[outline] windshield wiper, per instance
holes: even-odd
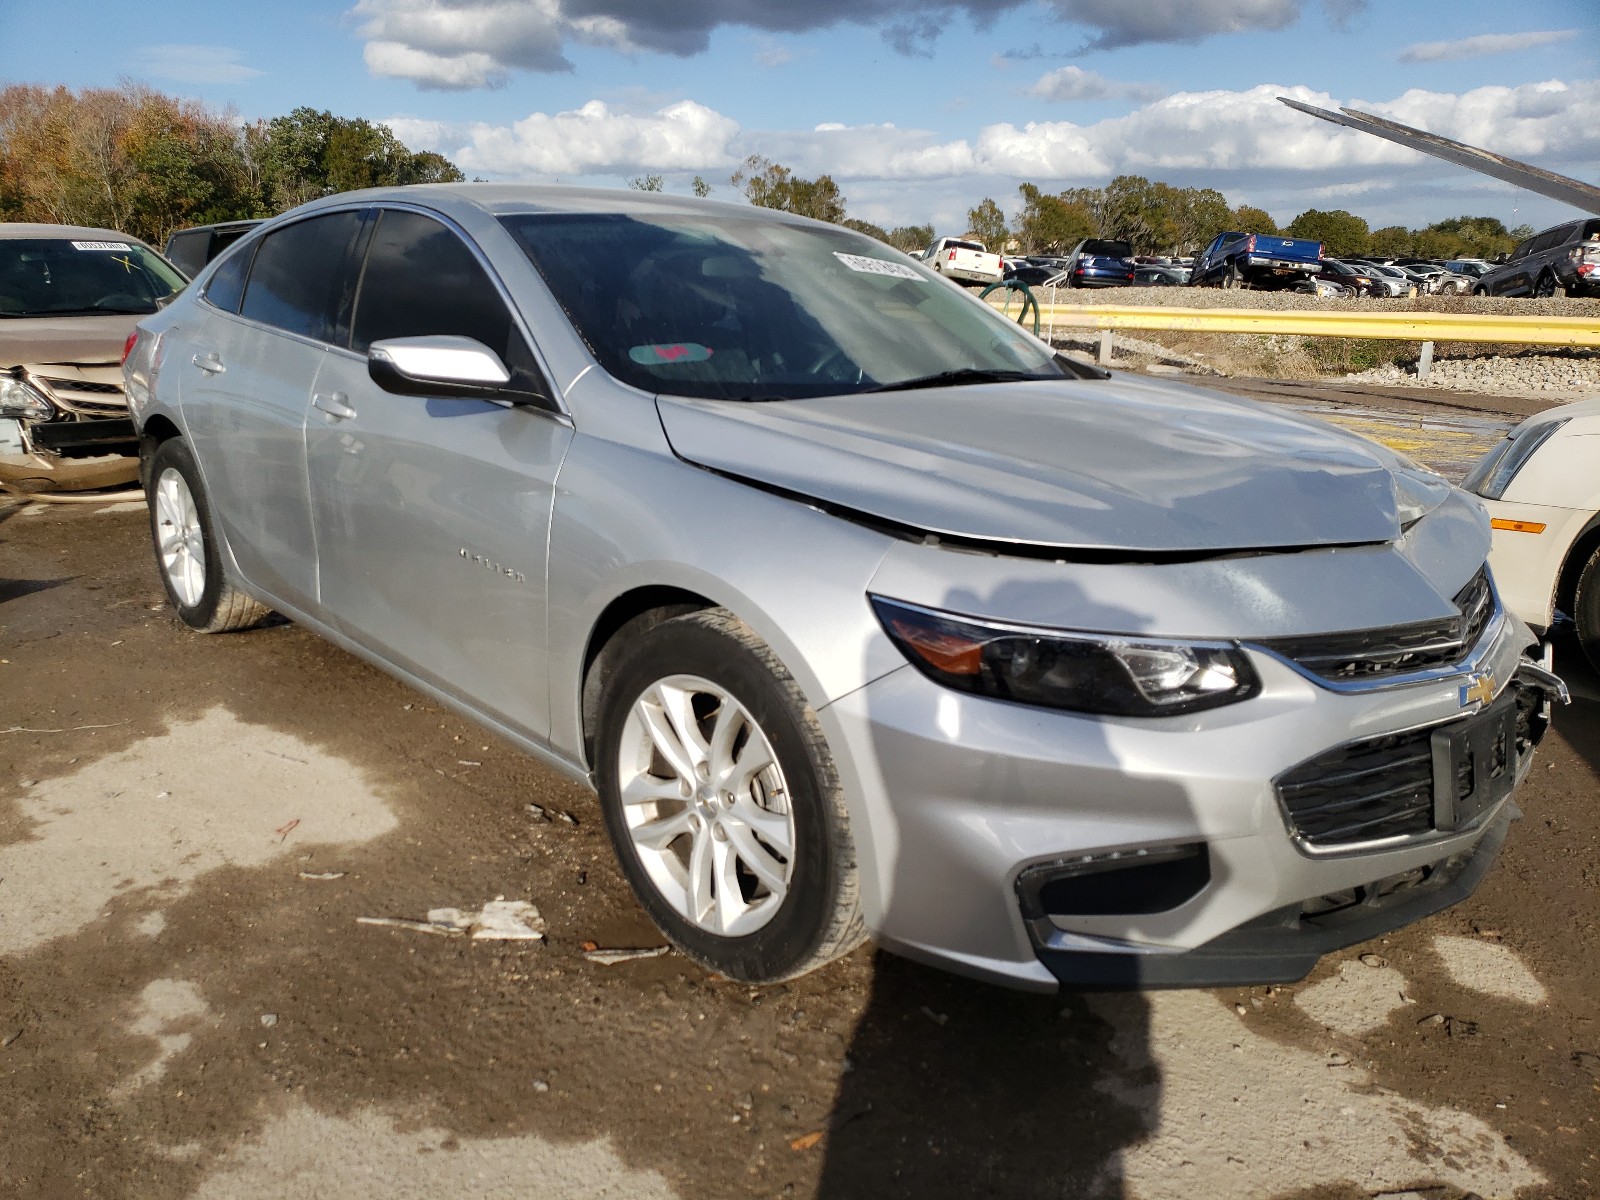
[[[899,382],[867,388],[852,394],[877,393],[972,384],[1045,380],[1063,378],[1059,375],[1014,370],[969,368],[959,368]]]

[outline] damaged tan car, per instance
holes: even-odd
[[[0,489],[29,493],[77,491],[134,483],[138,474],[138,444],[124,398],[120,365],[124,348],[138,320],[157,311],[185,286],[187,279],[145,243],[116,231],[61,225],[0,223]]]

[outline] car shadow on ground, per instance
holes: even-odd
[[[914,1196],[927,1200],[1034,1196],[1121,1197],[1120,1154],[1147,1134],[1145,1111],[1110,1095],[1101,1081],[1157,1092],[1160,1072],[1151,1065],[1136,1079],[1127,1070],[1128,1036],[1146,1037],[1149,1004],[1137,993],[1105,997],[1092,1010],[1080,995],[1048,996],[1018,992],[949,975],[881,952],[877,954],[871,1000],[855,1031],[826,1135],[826,1160],[816,1194],[823,1198]]]

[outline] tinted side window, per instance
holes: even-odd
[[[352,348],[363,354],[374,341],[398,337],[446,335],[472,337],[500,355],[512,376],[511,389],[548,395],[529,346],[514,323],[510,311],[490,277],[460,237],[440,222],[417,213],[384,209],[370,241],[353,326]]]
[[[268,234],[259,244],[240,308],[241,315],[284,330],[327,342],[343,343],[347,302],[348,254],[361,225],[360,213],[351,210],[308,219]]]
[[[229,256],[219,264],[206,286],[204,296],[207,302],[220,309],[234,313],[238,312],[253,254],[253,247],[247,247],[242,251]]]
[[[193,278],[207,262],[207,253],[210,231],[203,229],[176,233],[169,238],[164,251],[165,257],[186,274]]]

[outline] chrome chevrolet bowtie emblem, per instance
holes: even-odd
[[[1470,683],[1462,685],[1460,689],[1460,703],[1463,708],[1475,702],[1487,704],[1493,700],[1495,693],[1495,679],[1491,673],[1474,674]]]

